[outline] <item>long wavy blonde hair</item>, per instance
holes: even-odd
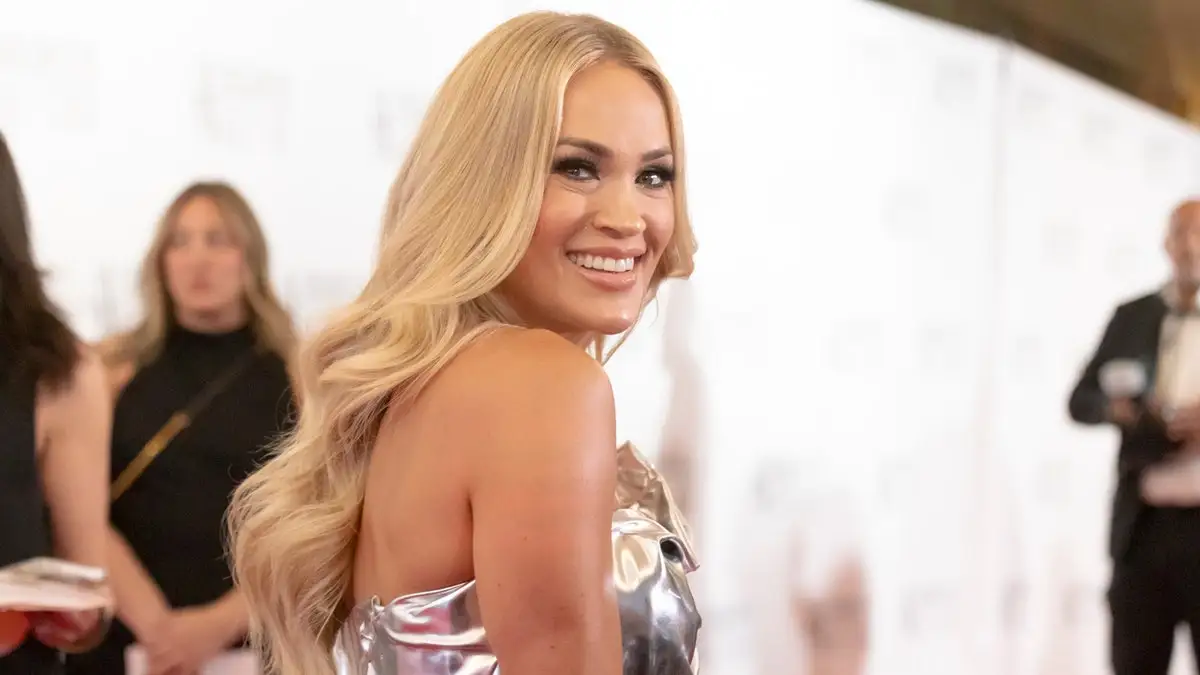
[[[409,400],[466,345],[496,325],[521,325],[495,293],[525,254],[535,229],[559,131],[565,89],[575,73],[606,59],[638,70],[659,92],[666,108],[677,167],[674,234],[652,278],[651,298],[663,278],[690,275],[695,248],[683,187],[683,142],[676,98],[646,47],[625,30],[592,16],[537,12],[513,18],[488,34],[469,51],[444,82],[430,106],[388,197],[377,265],[360,296],[303,345],[296,365],[301,409],[297,428],[279,444],[274,458],[238,488],[229,513],[235,578],[251,609],[254,640],[266,653],[269,670],[282,674],[323,675],[332,673],[331,646],[346,613],[369,454],[384,412],[391,402]],[[602,336],[591,347],[603,359]]]
[[[236,239],[242,246],[248,272],[244,290],[251,326],[259,343],[290,363],[296,346],[296,335],[291,317],[280,301],[271,283],[268,249],[261,225],[246,199],[233,187],[223,182],[197,182],[188,186],[172,201],[159,220],[149,248],[143,259],[140,271],[139,286],[143,315],[134,327],[104,340],[100,350],[109,365],[126,365],[140,369],[159,355],[174,319],[175,307],[163,278],[164,253],[180,213],[193,199],[207,198],[215,204]]]

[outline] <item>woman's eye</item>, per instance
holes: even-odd
[[[558,162],[555,167],[555,172],[565,176],[573,180],[590,180],[596,178],[597,173],[594,165],[586,161],[573,159]]]
[[[671,183],[674,179],[674,172],[670,169],[661,167],[645,170],[639,177],[639,183],[645,187],[654,188],[662,188]]]

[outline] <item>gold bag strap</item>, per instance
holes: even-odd
[[[208,383],[184,408],[172,415],[166,423],[147,442],[131,462],[124,468],[113,482],[110,489],[110,500],[114,502],[128,490],[152,463],[170,444],[180,433],[190,426],[193,420],[221,393],[228,388],[258,356],[261,350],[255,348],[244,355],[220,373],[218,377]]]

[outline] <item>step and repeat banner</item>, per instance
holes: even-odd
[[[469,44],[509,15],[535,8],[596,12],[633,30],[657,53],[681,97],[688,141],[692,214],[702,247],[693,281],[669,284],[610,367],[618,400],[620,434],[657,456],[696,527],[704,559],[696,580],[706,615],[702,660],[709,675],[1100,675],[1107,672],[1104,539],[1115,447],[1111,433],[1071,427],[1064,412],[1068,390],[1115,303],[1160,283],[1167,272],[1160,245],[1168,213],[1177,201],[1200,193],[1200,135],[1178,121],[1009,44],[861,0],[832,0],[789,8],[730,2],[698,13],[681,0],[636,5],[590,1],[471,0],[448,10],[434,3],[350,1],[299,13],[280,0],[247,5],[224,0],[184,7],[138,0],[114,0],[120,11],[70,0],[50,0],[9,13],[0,27],[0,121],[25,181],[37,248],[54,292],[85,337],[95,339],[136,319],[135,275],[155,220],[180,187],[195,178],[226,178],[248,194],[267,229],[279,289],[306,328],[356,293],[369,272],[386,190],[431,93]]]

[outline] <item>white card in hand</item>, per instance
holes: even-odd
[[[257,652],[246,649],[228,651],[219,655],[204,665],[196,675],[261,675],[261,664]],[[149,668],[146,652],[137,644],[128,647],[125,653],[126,675],[147,675]]]
[[[0,569],[0,610],[13,611],[84,611],[108,608],[112,603],[105,580],[104,570],[51,558],[34,558]]]

